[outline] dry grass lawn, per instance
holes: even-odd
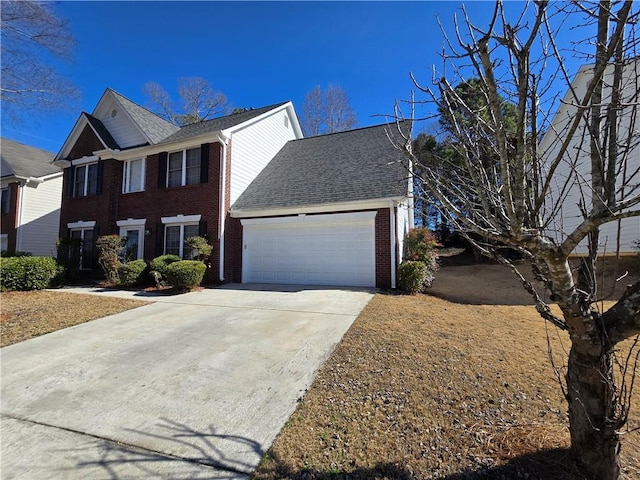
[[[506,479],[576,480],[580,478],[573,467],[567,450],[569,440],[566,405],[547,354],[547,327],[531,305],[462,304],[430,295],[404,296],[378,294],[364,310],[323,368],[265,457],[254,478],[260,480],[289,478],[304,479],[326,478],[363,479],[367,478],[460,480],[477,478]],[[624,434],[622,456],[625,479],[640,478],[640,431]],[[548,331],[557,367],[565,366],[569,344],[567,335],[550,327]],[[640,427],[640,389],[636,388],[629,429]],[[482,283],[457,274],[458,283]],[[509,277],[509,271],[499,270],[498,275]],[[620,349],[628,351],[631,343],[627,342]]]
[[[32,291],[28,292],[1,292],[0,297],[0,348],[64,328],[100,318],[144,305],[149,302],[69,293],[58,291]]]

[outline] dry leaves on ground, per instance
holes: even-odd
[[[4,292],[0,294],[1,309],[0,332],[0,348],[64,328],[145,305],[149,302],[69,293],[60,291],[31,291],[29,292]]]
[[[461,305],[427,295],[409,296],[377,295],[364,310],[323,368],[258,469],[255,479],[296,478],[339,478],[450,479],[483,478],[577,479],[566,450],[569,442],[565,403],[548,358],[545,324],[531,306],[506,305]],[[640,474],[639,433],[625,436],[623,455],[627,478]],[[570,343],[564,333],[552,330],[551,339],[557,363],[560,368]],[[629,426],[640,425],[637,409]],[[640,400],[640,392],[635,392],[636,405]]]

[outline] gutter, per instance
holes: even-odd
[[[296,215],[306,213],[306,214],[321,213],[333,213],[357,210],[368,210],[382,208],[389,208],[389,203],[406,201],[407,196],[399,196],[397,197],[391,197],[367,200],[327,203],[308,205],[285,207],[277,207],[265,209],[239,209],[230,211],[231,218],[248,218],[278,216]]]

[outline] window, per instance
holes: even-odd
[[[200,147],[171,153],[168,155],[167,176],[167,187],[175,187],[200,183],[201,167],[201,152]]]
[[[120,236],[125,237],[126,241],[122,254],[122,259],[123,263],[134,260],[142,259],[144,254],[144,243],[146,219],[128,219],[115,222],[120,229],[119,232]]]
[[[165,226],[165,246],[164,253],[177,255],[184,259],[191,259],[195,257],[196,253],[188,248],[185,244],[185,242],[188,238],[199,235],[199,224],[174,224]]]
[[[81,239],[80,250],[80,270],[92,270],[94,244],[95,240],[94,235],[94,228],[80,228],[78,229],[71,229],[70,234],[71,238]]]
[[[144,191],[145,173],[145,159],[139,159],[137,160],[127,161],[124,163],[123,178],[123,193],[130,193]]]
[[[90,164],[81,165],[75,167],[75,174],[73,196],[76,197],[94,195],[98,193],[98,163],[92,163]]]
[[[8,234],[0,234],[0,251],[2,252],[6,252],[8,249]]]
[[[10,189],[8,188],[3,188],[1,191],[1,203],[0,210],[2,214],[10,213]]]

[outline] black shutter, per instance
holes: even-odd
[[[98,161],[97,166],[97,186],[96,193],[101,195],[102,191],[103,177],[104,165],[104,161]]]
[[[199,222],[199,231],[198,235],[204,238],[208,238],[207,233],[207,221],[202,220],[202,221]]]
[[[74,178],[75,168],[73,165],[65,169],[66,177],[65,179],[66,183],[66,193],[68,198],[72,198],[73,197],[74,189]]]
[[[166,176],[167,174],[167,159],[168,155],[167,152],[161,152],[158,156],[158,183],[157,185],[160,190],[166,188],[166,184],[167,180]]]
[[[156,243],[155,247],[156,251],[156,257],[163,255],[164,245],[164,224],[160,223],[157,223],[156,228]]]
[[[201,148],[200,183],[207,183],[209,175],[209,150],[210,144],[201,144]]]

